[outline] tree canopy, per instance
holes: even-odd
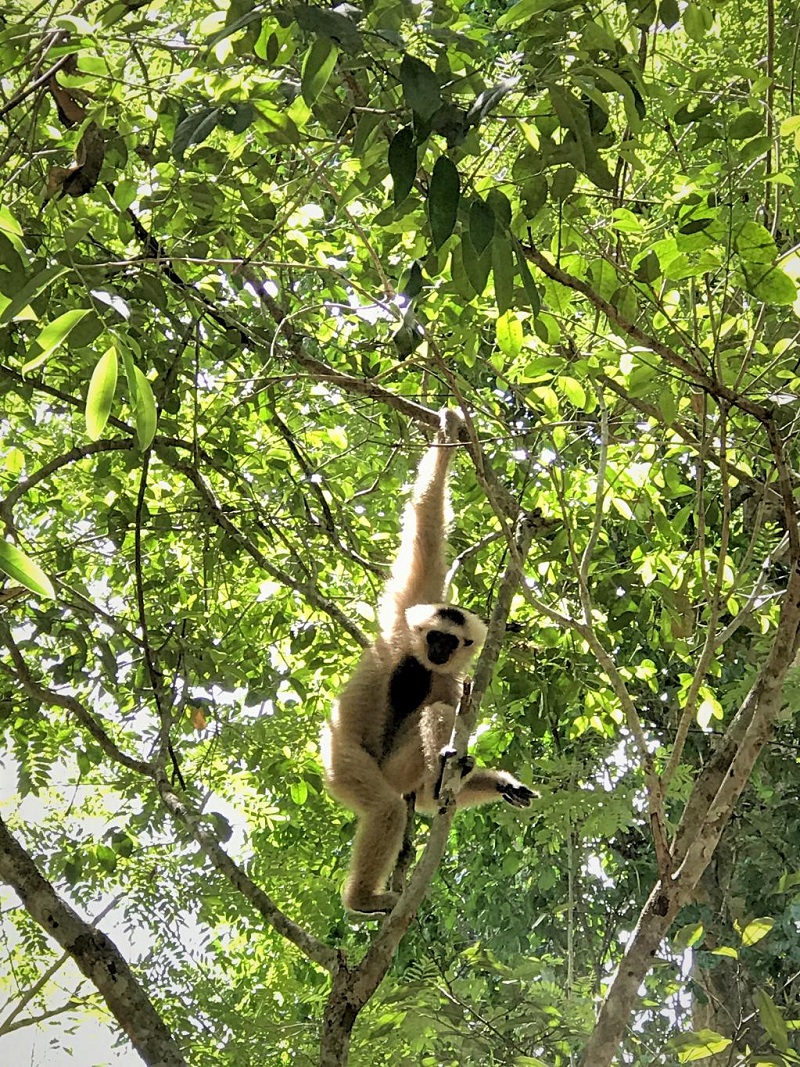
[[[130,1042],[147,1064],[574,1067],[689,1063],[800,1064],[800,838],[796,656],[800,644],[798,170],[800,21],[791,0],[587,0],[379,0],[364,5],[161,0],[23,0],[0,18],[0,150],[5,178],[0,218],[0,728],[2,732],[0,1046],[38,1025],[63,1049],[81,1020],[100,1015],[111,1044]],[[324,794],[317,738],[333,698],[374,633],[374,606],[396,544],[403,496],[444,404],[463,408],[468,432],[453,474],[453,598],[488,618],[491,634],[476,668],[470,750],[482,762],[517,770],[540,795],[529,810],[445,811],[416,832],[418,867],[396,912],[380,925],[353,922],[339,902],[354,820]]]

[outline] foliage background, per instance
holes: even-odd
[[[528,817],[497,808],[458,816],[446,862],[386,981],[357,1023],[352,1064],[568,1064],[577,1061],[599,996],[656,875],[642,767],[618,698],[585,639],[532,606],[530,596],[564,617],[580,617],[579,563],[585,549],[595,631],[625,680],[660,770],[667,766],[680,722],[691,726],[672,770],[665,812],[672,828],[697,772],[764,661],[787,576],[774,456],[754,405],[770,405],[793,479],[798,388],[796,10],[791,2],[693,3],[444,2],[272,7],[249,3],[44,3],[10,13],[0,32],[6,186],[0,214],[0,511],[8,537],[55,582],[56,600],[21,591],[6,551],[0,610],[33,678],[50,691],[77,697],[124,751],[146,759],[159,744],[163,708],[187,794],[254,880],[320,939],[359,952],[371,932],[346,921],[338,897],[353,821],[323,794],[316,737],[332,696],[354,665],[396,537],[400,502],[426,437],[424,413],[455,399],[469,410],[491,477],[464,460],[455,473],[454,590],[461,603],[490,612],[508,559],[502,503],[543,514],[489,693],[474,751],[482,761],[518,769],[542,793]],[[18,784],[3,812],[55,885],[86,915],[108,906],[131,936],[140,978],[191,1061],[226,1064],[314,1063],[328,978],[259,920],[169,819],[154,789],[107,754],[68,711],[36,696],[10,652],[0,673],[4,769]],[[722,1036],[726,1062],[796,1063],[798,940],[797,744],[790,683],[784,716],[671,947],[664,945],[619,1062],[672,1064],[719,1046],[685,1036],[704,1027]],[[84,982],[34,984],[57,957],[11,895],[4,897],[6,1028],[22,996],[30,1017],[55,1008],[59,1031],[102,1007]],[[757,944],[741,939],[753,919],[769,919]],[[708,631],[726,633],[718,649],[704,644]]]

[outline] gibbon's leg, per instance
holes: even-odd
[[[406,809],[406,820],[401,848],[391,877],[391,889],[398,894],[402,893],[405,887],[407,873],[414,856],[415,803],[416,797],[413,793],[405,797]]]
[[[448,503],[447,482],[448,472],[463,421],[458,411],[444,408],[440,413],[441,428],[434,443],[425,454],[418,468],[414,489],[403,515],[401,544],[380,607],[381,628],[384,633],[392,633],[398,626],[405,627],[404,609],[420,603],[438,602],[444,599],[446,572],[445,547]]]
[[[344,906],[353,911],[370,913],[391,911],[398,900],[399,893],[385,890],[386,882],[393,869],[402,845],[407,816],[406,802],[399,796],[391,795],[376,801],[372,807],[360,813],[350,868],[342,896]]]
[[[358,823],[350,867],[342,897],[345,907],[360,912],[389,912],[397,901],[397,894],[385,891],[386,881],[393,868],[401,847],[406,820],[406,803],[400,794],[389,785],[377,761],[363,749],[355,747],[345,754],[339,749],[333,762],[333,773],[329,775],[329,790],[334,797],[357,813]]]
[[[501,770],[478,768],[468,775],[457,797],[457,808],[462,809],[502,799],[514,807],[528,807],[537,794],[509,773]]]

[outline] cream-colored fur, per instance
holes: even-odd
[[[444,408],[438,437],[420,463],[412,497],[405,511],[400,549],[379,607],[380,635],[372,646],[365,651],[357,669],[336,702],[320,741],[327,786],[331,795],[359,816],[351,867],[343,894],[344,905],[353,911],[384,912],[391,910],[399,895],[385,888],[401,847],[407,815],[405,797],[414,793],[418,810],[436,811],[433,793],[439,775],[442,749],[448,744],[466,669],[486,637],[486,625],[474,614],[443,602],[446,571],[445,540],[448,504],[447,484],[448,470],[462,424],[459,413]],[[534,794],[507,772],[481,769],[469,771],[458,796],[459,808],[499,799],[523,807]]]

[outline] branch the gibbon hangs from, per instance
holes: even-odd
[[[322,735],[321,745],[327,788],[331,795],[359,816],[352,859],[342,899],[348,910],[370,913],[391,911],[400,895],[385,888],[401,847],[407,815],[406,797],[414,794],[418,811],[435,812],[438,808],[436,793],[443,751],[449,743],[466,670],[488,633],[480,617],[464,609],[444,602],[446,574],[445,544],[448,503],[448,471],[463,422],[460,412],[442,408],[438,436],[419,464],[413,494],[404,514],[401,546],[379,606],[379,637],[363,654],[359,665],[336,702]],[[506,771],[475,768],[468,759],[456,805],[461,808],[502,799],[517,807],[528,806],[535,793]]]

